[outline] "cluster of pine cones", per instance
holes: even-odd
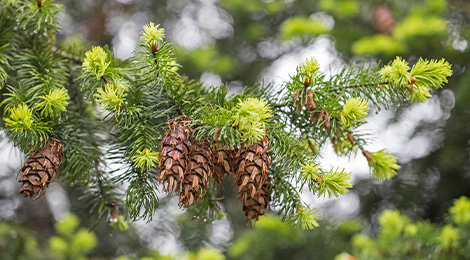
[[[264,214],[270,199],[270,181],[268,172],[271,161],[267,153],[269,146],[269,141],[266,137],[252,145],[243,144],[240,148],[233,150],[229,149],[215,140],[212,146],[206,138],[196,142],[192,137],[191,118],[184,115],[172,121],[161,142],[161,154],[159,164],[160,171],[158,179],[163,185],[163,190],[168,193],[175,191],[179,194],[179,207],[190,207],[197,204],[205,194],[211,179],[217,184],[222,185],[224,177],[234,173],[235,183],[239,193],[238,197],[242,202],[247,221],[258,220],[259,216]],[[19,182],[23,183],[20,192],[26,197],[39,198],[44,194],[50,182],[54,180],[63,158],[63,150],[61,142],[51,136],[48,143],[40,150],[29,155],[20,171],[21,175]]]
[[[252,145],[243,144],[239,149],[230,150],[215,140],[212,147],[207,139],[201,139],[199,143],[192,139],[191,118],[183,115],[172,121],[161,142],[161,154],[159,163],[160,171],[158,179],[163,185],[163,190],[168,193],[175,191],[179,194],[179,206],[190,207],[197,204],[200,199],[205,193],[212,177],[215,183],[222,185],[224,177],[234,172],[235,178],[235,184],[238,188],[238,198],[243,202],[243,209],[247,218],[247,222],[251,220],[258,220],[259,215],[263,215],[270,200],[270,181],[268,172],[271,161],[267,153],[269,146],[269,141],[266,137]]]

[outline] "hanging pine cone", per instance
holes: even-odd
[[[167,130],[161,142],[161,155],[159,163],[160,172],[158,178],[159,182],[163,184],[163,192],[171,193],[175,190],[180,190],[182,187],[182,181],[189,165],[189,160],[188,156],[192,145],[189,139],[191,135],[192,131],[189,125],[191,118],[184,115],[172,121],[169,125],[169,130]]]
[[[212,151],[207,140],[203,138],[199,143],[195,141],[192,144],[192,148],[188,158],[189,158],[187,171],[185,172],[180,193],[179,205],[187,207],[198,203],[199,199],[204,196],[208,186],[210,177],[212,177],[212,167],[213,169],[212,160]]]
[[[229,148],[224,145],[224,143],[219,141],[220,132],[217,132],[214,138],[213,151],[213,159],[214,157],[213,164],[214,168],[213,175],[215,182],[221,186],[223,185],[223,178],[227,175],[229,175],[231,171],[232,157],[232,152]]]
[[[50,182],[54,180],[60,165],[63,159],[63,148],[60,142],[56,138],[51,137],[46,145],[42,149],[29,155],[20,171],[22,174],[18,182],[23,182],[20,191],[24,197],[31,197],[34,199],[38,199],[44,195]]]
[[[223,184],[223,179],[224,177],[229,175],[231,171],[231,167],[230,167],[232,159],[232,151],[222,145],[220,148],[216,146],[215,148],[214,157],[214,171],[213,176],[215,180],[218,184],[222,186]]]
[[[266,137],[251,146],[242,145],[235,155],[235,165],[237,169],[235,173],[235,182],[238,187],[239,194],[238,197],[243,203],[243,209],[247,218],[247,222],[253,219],[258,221],[259,215],[263,215],[270,199],[269,186],[270,188],[270,181],[268,175],[269,166],[271,161],[267,153],[269,148],[269,141]]]

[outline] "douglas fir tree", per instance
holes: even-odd
[[[320,73],[317,61],[313,58],[302,61],[289,81],[281,86],[253,86],[234,96],[228,96],[226,85],[208,89],[196,80],[189,80],[177,73],[179,66],[163,29],[153,23],[145,25],[133,56],[127,60],[117,60],[107,47],[94,47],[85,53],[80,46],[56,42],[54,35],[58,31],[57,17],[60,7],[51,0],[1,0],[0,6],[0,81],[3,115],[2,126],[9,139],[28,156],[20,172],[18,188],[24,196],[41,197],[57,175],[68,184],[85,187],[85,195],[80,198],[88,210],[121,223],[124,215],[131,220],[142,219],[151,220],[158,203],[157,191],[176,193],[179,197],[179,204],[199,216],[214,215],[220,212],[215,196],[219,193],[233,192],[219,189],[227,178],[232,179],[248,221],[256,220],[271,207],[285,220],[306,228],[315,228],[318,215],[301,199],[300,192],[305,186],[318,196],[338,197],[348,192],[350,173],[338,168],[324,169],[315,161],[319,147],[331,143],[338,154],[347,155],[361,151],[369,163],[372,177],[383,180],[393,177],[399,168],[396,158],[384,150],[373,152],[366,150],[367,137],[355,130],[364,123],[370,105],[387,109],[405,102],[425,102],[433,89],[442,87],[452,73],[450,64],[444,60],[420,60],[411,67],[399,56],[387,66],[373,66],[366,63],[349,65],[330,76]],[[119,193],[118,186],[128,187],[123,195]]]

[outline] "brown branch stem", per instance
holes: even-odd
[[[381,86],[382,85],[386,85],[390,83],[386,81],[382,81],[377,83],[371,82],[362,83],[346,85],[336,87],[329,90],[330,91],[337,91],[341,89],[356,88],[368,86],[375,85]]]

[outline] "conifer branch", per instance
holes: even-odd
[[[107,47],[94,47],[82,57],[67,47],[56,47],[51,37],[57,29],[59,5],[38,1],[32,5],[21,0],[0,10],[0,88],[11,82],[1,103],[5,112],[3,116],[8,137],[26,153],[31,153],[49,140],[49,134],[54,134],[63,145],[65,158],[61,165],[64,178],[71,184],[80,183],[86,190],[81,200],[90,212],[97,212],[99,217],[109,216],[118,228],[125,228],[125,223],[113,203],[119,203],[117,185],[126,184],[125,209],[129,218],[150,220],[158,205],[158,176],[170,170],[174,176],[172,186],[179,186],[177,193],[183,193],[180,205],[189,206],[194,202],[199,205],[190,209],[195,216],[218,217],[222,215],[213,196],[215,190],[207,187],[213,165],[209,155],[213,149],[226,155],[236,151],[236,162],[231,164],[223,157],[224,171],[230,172],[232,167],[236,168],[236,181],[248,220],[257,219],[264,211],[272,194],[272,204],[286,220],[308,229],[316,227],[318,214],[301,200],[302,187],[307,187],[318,196],[338,197],[346,193],[349,187],[350,174],[339,168],[324,171],[315,160],[320,146],[331,143],[338,154],[349,155],[358,149],[362,151],[371,169],[371,176],[381,180],[393,177],[400,167],[395,157],[383,150],[372,152],[366,150],[367,136],[358,134],[356,129],[364,124],[371,103],[379,109],[400,105],[404,101],[423,102],[431,96],[432,90],[443,86],[452,74],[451,65],[443,60],[420,60],[411,68],[405,60],[398,58],[384,67],[365,64],[347,65],[328,76],[320,72],[318,62],[313,58],[307,59],[296,68],[296,73],[276,92],[273,88],[256,85],[235,96],[229,96],[227,85],[209,89],[200,82],[180,76],[173,49],[161,27],[152,23],[145,25],[138,45],[131,59],[117,60]],[[168,122],[182,115],[191,119],[178,129],[186,133],[168,131]],[[119,162],[121,166],[118,170],[107,170],[105,162],[113,164]],[[161,143],[169,147],[164,151],[166,160],[160,160]],[[97,106],[104,114],[103,119],[96,115]],[[223,172],[217,181],[223,182]],[[163,139],[172,134],[178,137]],[[105,155],[102,147],[109,147]],[[202,148],[203,139],[208,147]],[[80,70],[77,62],[83,63]],[[196,167],[201,173],[194,173]]]

